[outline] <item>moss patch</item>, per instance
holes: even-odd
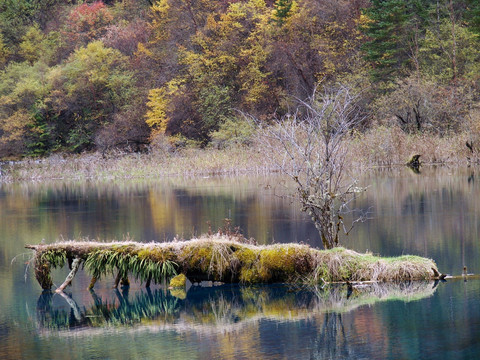
[[[186,284],[187,278],[184,274],[179,274],[171,279],[170,282],[170,287],[173,288],[185,288]]]

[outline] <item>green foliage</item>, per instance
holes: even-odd
[[[59,33],[55,31],[52,31],[47,34],[41,31],[38,24],[36,22],[34,25],[29,27],[20,42],[18,54],[32,65],[39,60],[46,64],[51,64],[57,60],[57,52],[63,45],[62,40]]]
[[[311,96],[314,90],[371,72],[375,81],[362,95],[370,119],[387,116],[377,101],[371,107],[370,100],[394,91],[397,97],[405,88],[399,85],[413,74],[438,87],[435,96],[456,93],[461,109],[478,100],[479,65],[480,4],[475,0],[448,1],[418,0],[325,1],[305,0],[252,0],[240,1],[202,0],[186,2],[182,0],[136,1],[0,0],[0,157],[41,156],[57,151],[78,152],[115,147],[137,149],[158,134],[169,136],[179,145],[194,144],[203,147],[210,142],[217,147],[227,147],[231,144],[250,144],[254,135],[246,124],[235,118],[235,109],[251,114],[265,123],[289,113],[293,98],[303,100]],[[425,104],[433,104],[431,96],[427,96]],[[462,110],[454,121],[462,122]]]
[[[373,75],[378,79],[385,80],[401,72],[406,65],[415,55],[417,45],[418,37],[421,37],[428,23],[428,12],[432,1],[424,0],[417,1],[415,0],[372,0],[372,5],[363,11],[367,19],[364,19],[362,29],[368,39],[364,44],[362,48],[365,54],[365,58],[373,67]]]
[[[44,24],[52,14],[52,7],[53,7],[63,0],[0,0],[0,31],[5,35],[7,42],[11,45],[18,44],[20,39],[23,35],[26,27],[30,25],[34,22],[38,22]]]
[[[20,49],[19,53],[24,59],[32,64],[36,62],[42,55],[42,54],[46,49],[41,46],[44,40],[44,36],[39,27],[37,23],[29,28],[24,36],[23,35],[22,41],[19,45]]]
[[[43,263],[48,263],[50,267],[57,268],[62,268],[65,264],[67,260],[66,253],[64,250],[60,249],[52,249],[45,252],[40,253],[40,262]]]
[[[230,146],[238,144],[243,145],[249,145],[252,141],[255,131],[254,126],[243,117],[235,117],[237,118],[230,117],[224,121],[220,124],[218,130],[213,132],[211,135],[211,139],[212,145],[218,148],[227,148]]]
[[[467,23],[468,28],[473,32],[477,34],[480,34],[480,3],[476,0],[467,0],[466,2],[467,6],[465,12],[465,19]]]
[[[231,114],[232,110],[230,107],[232,102],[231,100],[229,88],[216,85],[200,89],[198,98],[199,106],[199,112],[202,118],[203,125],[205,133],[209,133],[218,128],[219,124],[223,123]]]
[[[2,33],[0,31],[0,69],[4,68],[3,67],[7,62],[8,58],[10,54],[10,50],[9,49],[5,43]]]
[[[154,258],[154,253],[137,253],[126,247],[125,248],[119,247],[120,248],[98,250],[90,253],[85,261],[85,267],[95,278],[99,279],[103,276],[110,274],[114,274],[115,270],[122,277],[126,277],[128,273],[132,273],[136,277],[144,281],[152,281],[159,283],[177,274],[176,269],[178,266],[174,261],[167,259],[160,261]]]
[[[125,68],[126,58],[117,50],[105,47],[101,41],[95,41],[90,43],[85,47],[78,49],[70,56],[65,65],[61,67],[57,79],[61,91],[57,91],[53,94],[57,111],[64,111],[64,115],[67,126],[65,130],[66,142],[72,151],[78,152],[93,146],[94,134],[99,129],[112,120],[113,113],[127,109],[135,95],[135,90],[133,74]]]
[[[466,27],[459,24],[455,27],[455,38],[452,37],[452,24],[449,19],[444,19],[437,28],[428,29],[427,31],[420,50],[420,60],[422,72],[438,83],[448,84],[454,77],[454,72],[452,59],[455,51],[456,76],[459,78],[470,79],[475,79],[480,71],[480,39],[478,34],[472,32]]]
[[[292,8],[292,4],[293,0],[277,0],[274,5],[274,10],[273,15],[275,20],[279,25],[283,25],[287,18],[291,15],[290,12]]]
[[[56,119],[49,121],[48,116],[45,112],[40,109],[34,107],[32,110],[32,122],[28,125],[29,131],[26,142],[27,151],[27,155],[35,157],[43,156],[48,154],[52,151],[57,151],[60,147],[58,139],[56,138],[55,127],[53,124],[57,122]]]

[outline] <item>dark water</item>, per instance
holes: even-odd
[[[342,286],[325,289],[293,289],[280,286],[258,287],[225,286],[210,288],[193,287],[186,293],[171,293],[155,286],[150,293],[136,283],[127,291],[113,291],[108,280],[98,284],[95,294],[86,291],[89,279],[83,274],[78,275],[69,291],[69,297],[42,293],[29,268],[25,271],[30,253],[23,255],[25,243],[54,242],[58,238],[120,239],[128,235],[138,241],[161,241],[179,237],[188,238],[208,231],[209,225],[214,229],[223,226],[223,219],[228,218],[248,236],[253,237],[260,243],[303,241],[315,246],[320,246],[315,230],[295,205],[287,199],[276,196],[285,192],[280,178],[264,178],[173,180],[162,182],[61,183],[10,185],[0,186],[0,359],[239,359],[243,358],[280,359],[477,359],[480,355],[480,280],[448,281],[444,283],[416,283],[353,289],[352,293]],[[363,185],[370,185],[369,191],[355,202],[356,208],[371,209],[371,220],[358,225],[344,245],[359,251],[367,250],[384,255],[416,254],[433,258],[443,272],[459,275],[465,264],[472,273],[479,273],[480,181],[475,178],[475,170],[426,169],[419,176],[405,170],[367,174],[362,179]],[[56,283],[62,282],[66,272],[58,271],[54,277]]]

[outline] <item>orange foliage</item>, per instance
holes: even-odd
[[[107,27],[113,19],[113,17],[110,11],[102,1],[98,1],[91,4],[84,3],[73,8],[68,17],[66,23],[66,35],[72,42],[83,43],[90,41],[101,36],[105,33]]]

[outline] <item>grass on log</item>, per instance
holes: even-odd
[[[50,268],[60,267],[78,256],[84,263],[85,269],[96,279],[116,273],[118,278],[125,278],[130,275],[148,284],[152,281],[159,283],[181,273],[186,275],[192,282],[206,280],[248,284],[281,282],[288,283],[299,283],[377,281],[382,282],[431,279],[438,277],[438,268],[433,260],[415,256],[404,256],[393,258],[382,258],[368,253],[364,254],[342,248],[337,248],[330,250],[319,250],[303,244],[280,244],[260,246],[242,242],[238,237],[216,234],[186,241],[176,241],[164,243],[139,243],[130,241],[118,242],[66,241],[45,245],[26,245],[35,251],[35,269],[43,269],[42,276],[36,278],[43,287],[52,282],[41,280],[50,276],[49,272]]]

